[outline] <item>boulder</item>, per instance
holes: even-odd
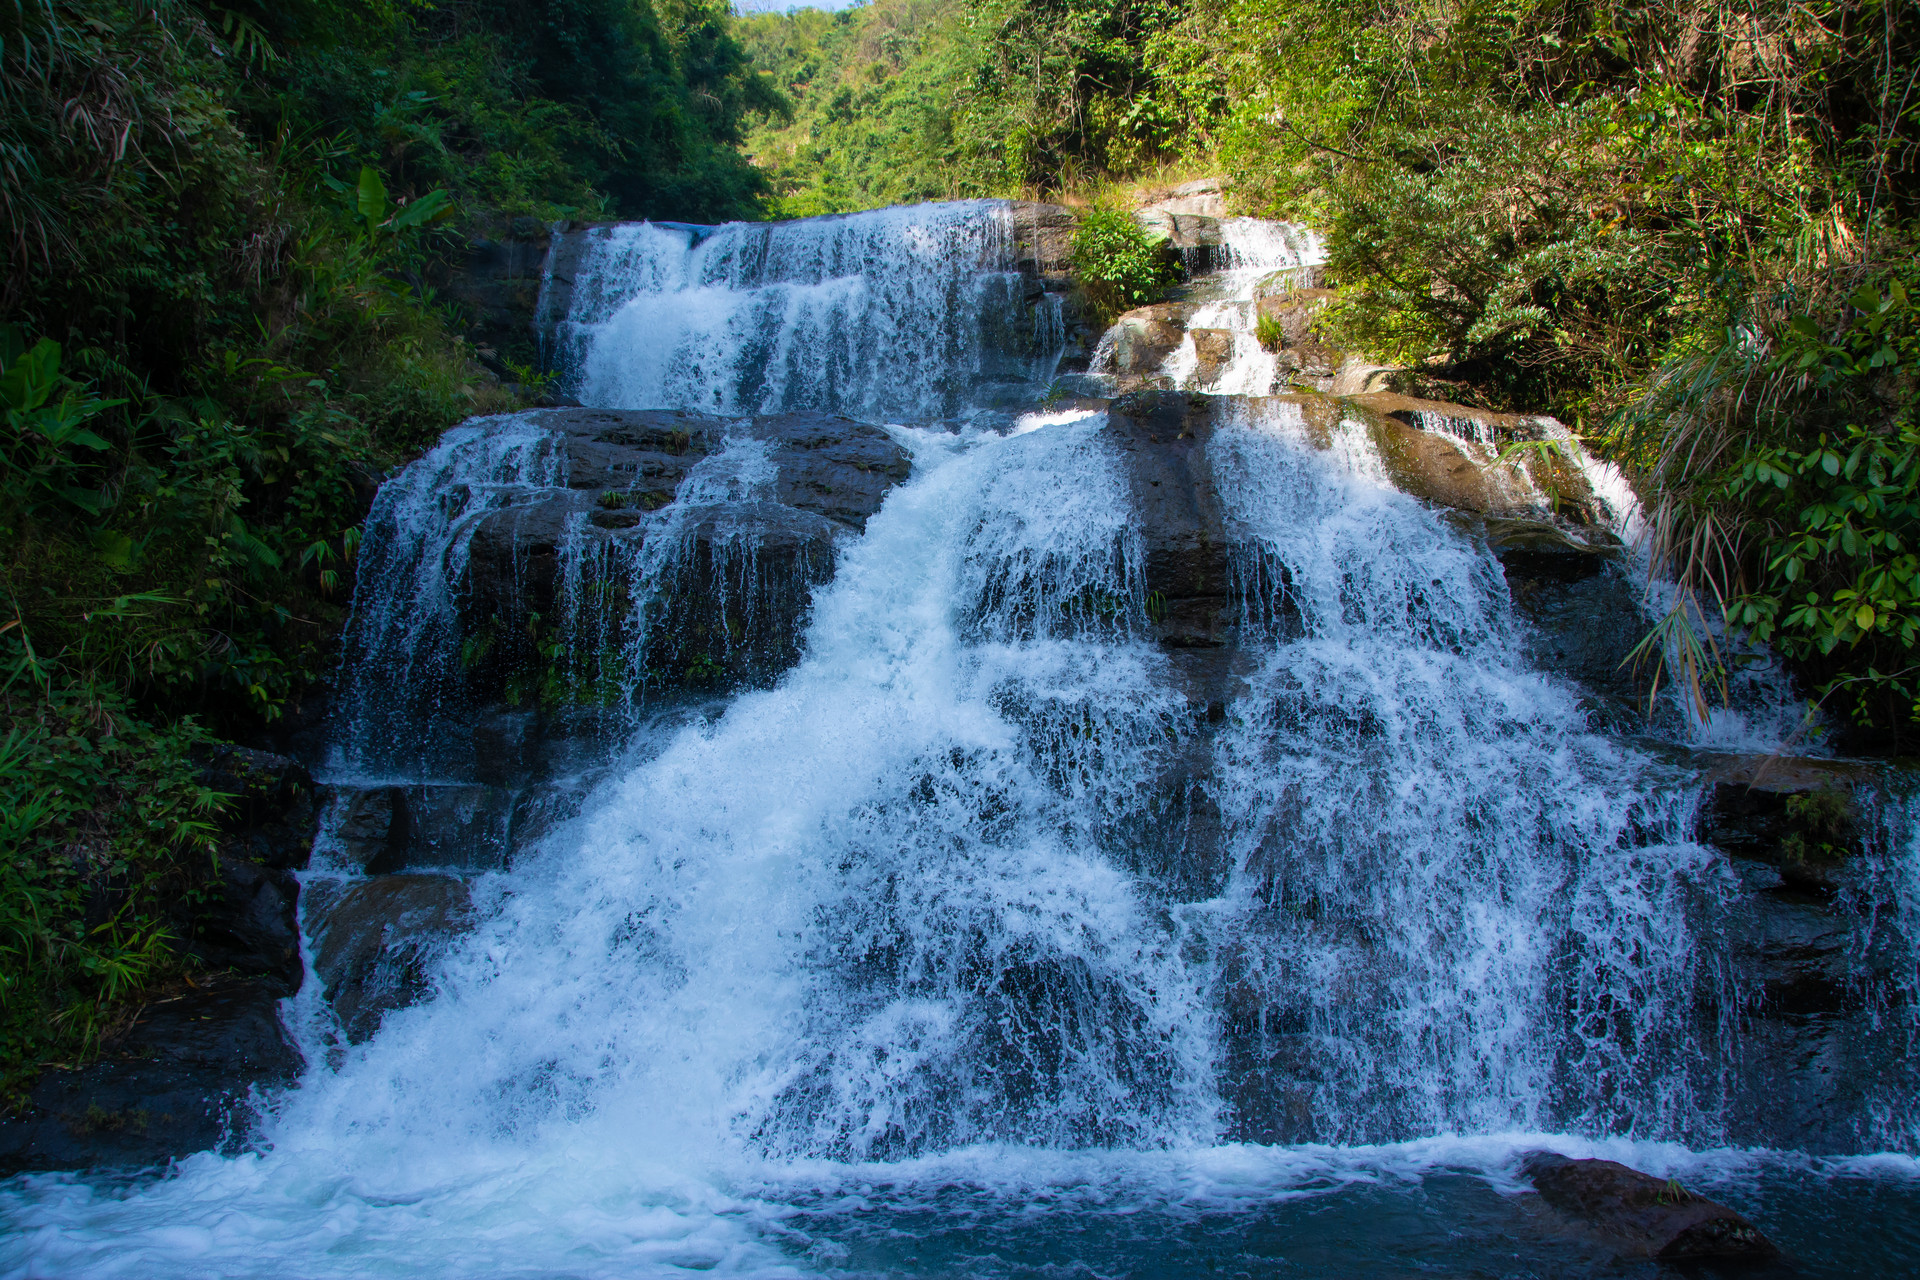
[[[1225,329],[1195,328],[1188,331],[1194,345],[1196,356],[1195,375],[1205,383],[1214,380],[1233,357],[1234,331]]]
[[[1330,379],[1334,377],[1342,365],[1342,355],[1327,344],[1319,328],[1319,318],[1336,294],[1327,288],[1293,288],[1293,273],[1280,273],[1272,289],[1264,284],[1256,293],[1257,318],[1266,322],[1270,348],[1285,358],[1282,363],[1305,379]]]
[[[422,784],[361,787],[342,785],[328,788],[328,822],[324,840],[330,854],[340,862],[368,874],[384,874],[405,869],[431,868],[494,869],[508,865],[517,793],[504,787],[475,784]]]
[[[43,1073],[20,1113],[0,1121],[0,1175],[31,1169],[145,1168],[210,1147],[234,1148],[244,1141],[252,1117],[247,1102],[252,1089],[292,1082],[303,1062],[278,1019],[279,986],[272,981],[222,981],[206,987],[185,989],[142,1006],[128,1025],[103,1036],[100,1060],[79,1069],[51,1068]]]
[[[1167,244],[1176,251],[1215,250],[1222,242],[1222,231],[1219,217],[1187,213],[1177,213],[1163,207],[1151,207],[1137,212],[1134,219],[1149,233],[1164,237]],[[1213,255],[1209,254],[1194,268],[1196,273],[1210,269]]]
[[[350,886],[323,912],[314,932],[315,972],[349,1040],[358,1043],[372,1036],[387,1012],[415,1003],[426,992],[432,964],[451,939],[471,925],[471,898],[464,880],[446,875],[401,874],[379,876]]]
[[[1756,1227],[1734,1210],[1683,1189],[1676,1181],[1659,1179],[1612,1161],[1568,1158],[1550,1152],[1530,1156],[1521,1167],[1544,1202],[1623,1255],[1674,1260],[1713,1258],[1769,1259],[1779,1252]]]
[[[1551,444],[1568,433],[1554,419],[1494,413],[1387,393],[1371,393],[1344,398],[1346,409],[1366,417],[1390,478],[1401,490],[1439,505],[1490,517],[1552,520],[1557,525],[1591,528],[1605,525],[1612,514],[1604,508],[1579,466]],[[1509,444],[1541,445],[1500,461]]]
[[[1531,581],[1574,582],[1594,576],[1622,559],[1624,548],[1619,538],[1603,525],[1572,526],[1547,520],[1494,517],[1483,522],[1486,543],[1505,568],[1510,582],[1516,577]]]
[[[1167,357],[1180,346],[1194,308],[1190,304],[1171,302],[1139,307],[1122,314],[1102,338],[1094,359],[1093,372],[1119,375],[1149,375],[1157,372]]]
[[[194,917],[190,955],[200,968],[270,978],[279,994],[292,994],[301,984],[303,975],[297,919],[299,884],[292,871],[269,867],[224,853],[216,855],[216,875]]]
[[[1138,196],[1137,213],[1144,215],[1158,213],[1219,219],[1226,216],[1226,189],[1229,181],[1222,177],[1205,177],[1170,187],[1143,191]]]

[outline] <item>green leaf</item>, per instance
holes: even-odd
[[[1854,613],[1853,620],[1862,632],[1871,631],[1876,618],[1875,610],[1869,605],[1863,605]]]
[[[136,557],[136,544],[125,533],[109,530],[95,530],[90,536],[90,541],[102,561],[117,572],[131,568]]]
[[[388,227],[396,231],[411,229],[441,220],[452,215],[453,207],[449,193],[443,189],[436,189],[398,210],[387,222]]]
[[[377,171],[371,166],[363,166],[359,177],[356,201],[357,210],[370,227],[377,226],[386,220],[388,204],[387,192]]]

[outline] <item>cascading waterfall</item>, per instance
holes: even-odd
[[[1203,278],[1193,290],[1192,309],[1185,322],[1186,334],[1161,363],[1156,374],[1172,387],[1220,394],[1263,396],[1285,388],[1275,356],[1258,338],[1259,298],[1262,293],[1283,293],[1309,284],[1313,268],[1324,261],[1324,246],[1310,228],[1247,218],[1228,218],[1220,221],[1220,243],[1213,252],[1221,268]],[[1111,373],[1113,350],[1111,334],[1093,354],[1092,372]],[[1223,338],[1227,349],[1203,360],[1195,331]]]
[[[566,449],[528,414],[480,420],[448,432],[429,454],[381,490],[367,523],[358,605],[343,640],[351,660],[341,690],[330,773],[339,780],[427,782],[484,778],[491,771],[482,757],[510,753],[498,706],[474,693],[472,671],[501,640],[497,617],[475,622],[472,543],[491,521],[516,534],[525,520],[554,518],[539,500],[556,498],[567,509],[552,534],[556,562],[549,618],[535,618],[542,634],[508,640],[545,642],[544,677],[569,688],[594,692],[606,721],[594,734],[613,749],[632,731],[657,593],[677,573],[691,572],[693,529],[704,520],[715,556],[703,589],[723,600],[729,591],[751,595],[754,551],[752,530],[732,528],[731,508],[754,497],[770,478],[766,442],[742,436],[692,466],[673,505],[645,515],[635,536],[615,540],[589,536],[594,494],[570,491]],[[523,593],[526,570],[518,540],[501,538],[511,549],[509,594]],[[511,691],[514,704],[538,703],[538,688]]]
[[[1710,1074],[1727,1053],[1723,1027],[1696,1019],[1696,1007],[1728,1007],[1701,922],[1729,887],[1713,856],[1689,842],[1695,800],[1672,769],[1588,732],[1574,691],[1512,664],[1517,639],[1498,562],[1463,537],[1442,535],[1434,514],[1385,486],[1377,460],[1352,423],[1323,455],[1312,448],[1297,406],[1277,402],[1216,441],[1215,477],[1251,554],[1269,561],[1263,615],[1279,619],[1224,740],[1220,787],[1246,911],[1233,944],[1233,999],[1260,1007],[1259,1028],[1234,1050],[1259,1061],[1260,1091],[1240,1106],[1290,1140],[1391,1141],[1427,1132],[1572,1129],[1713,1142],[1724,1140]]]
[[[570,388],[589,405],[678,408],[728,414],[820,409],[879,419],[930,420],[976,403],[995,381],[1018,392],[1049,382],[1061,339],[1060,299],[1049,295],[1031,299],[1015,264],[1012,225],[1005,204],[978,201],[773,224],[728,224],[716,229],[630,224],[594,229],[551,340]]]
[[[393,1012],[363,1045],[310,1044],[305,1080],[265,1108],[256,1151],[191,1157],[172,1177],[124,1191],[49,1175],[0,1188],[16,1236],[0,1248],[10,1275],[623,1276],[682,1272],[1015,1274],[1031,1258],[1071,1273],[1126,1271],[1204,1212],[1221,1238],[1257,1235],[1295,1200],[1377,1195],[1331,1229],[1364,1241],[1410,1183],[1486,1218],[1487,1185],[1510,1189],[1515,1153],[1544,1145],[1735,1186],[1772,1156],[1699,1157],[1683,1149],[1783,1144],[1739,1081],[1758,1059],[1740,967],[1742,882],[1723,856],[1694,841],[1701,769],[1679,745],[1599,733],[1570,682],[1532,670],[1501,566],[1475,531],[1397,490],[1359,419],[1311,428],[1294,402],[1254,401],[1217,427],[1206,456],[1231,545],[1239,620],[1231,702],[1195,705],[1153,628],[1142,535],[1105,413],[1029,415],[1015,431],[894,429],[915,465],[815,595],[802,658],[777,684],[736,694],[718,717],[628,738],[625,762],[511,868],[472,879],[476,924],[437,963],[431,999]],[[995,207],[985,204],[712,234],[616,227],[569,323],[584,387],[611,402],[743,407],[870,406],[892,393],[941,416],[987,364],[972,347],[914,348],[919,279],[951,304],[998,251]],[[433,743],[474,736],[458,699],[460,589],[473,529],[567,483],[564,455],[531,417],[464,426],[384,488],[370,528],[342,706],[343,761],[371,777],[437,768]],[[1837,1150],[1920,1150],[1912,1042],[1920,993],[1920,808],[1888,791],[1879,796],[1849,942],[1878,1030],[1847,1065],[1870,1075]],[[743,433],[696,464],[626,567],[627,647],[688,523],[769,484],[766,445]],[[1218,814],[1221,876],[1195,875],[1173,833],[1191,782]],[[1327,1264],[1352,1275],[1404,1274],[1408,1258],[1352,1244]],[[904,253],[914,265],[849,276],[854,253]],[[583,571],[561,568],[556,598],[581,621]],[[1512,1226],[1461,1231],[1510,1260]],[[1817,1219],[1820,1191],[1777,1194]]]

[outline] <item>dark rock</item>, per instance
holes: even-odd
[[[1593,525],[1570,527],[1547,520],[1533,519],[1493,518],[1485,521],[1485,541],[1508,573],[1509,582],[1516,578],[1532,581],[1575,582],[1594,576],[1620,560],[1623,548],[1619,539],[1605,526]]]
[[[392,817],[386,839],[375,856],[361,865],[368,874],[385,874],[406,869],[437,868],[489,869],[505,867],[509,860],[514,793],[503,788],[474,784],[418,784],[386,789]]]
[[[326,910],[315,934],[315,971],[350,1041],[358,1043],[372,1036],[388,1011],[412,1004],[426,993],[431,965],[450,940],[471,924],[470,898],[465,882],[450,876],[405,874],[381,876],[353,885]]]
[[[1213,431],[1214,400],[1205,396],[1155,392],[1122,397],[1109,407],[1107,435],[1124,461],[1136,523],[1143,540],[1145,589],[1158,599],[1156,629],[1161,642],[1175,648],[1214,647],[1225,643],[1233,575],[1228,535],[1204,451]]]
[[[1825,891],[1842,887],[1849,862],[1860,852],[1853,792],[1874,773],[1870,767],[1852,761],[1776,756],[1723,756],[1709,758],[1710,801],[1702,817],[1702,838],[1738,856],[1758,859],[1776,867],[1784,883],[1798,888]]]
[[[300,886],[292,871],[272,868],[224,853],[217,855],[217,875],[206,901],[200,908],[194,925],[191,954],[202,967],[273,979],[282,994],[295,992],[303,979],[296,910]]]
[[[1661,1180],[1609,1160],[1573,1159],[1542,1152],[1527,1159],[1522,1167],[1542,1199],[1623,1254],[1673,1260],[1708,1258],[1767,1259],[1779,1252],[1753,1224],[1731,1209],[1685,1190],[1677,1182]]]
[[[396,830],[394,821],[397,798],[404,789],[397,787],[351,788],[329,788],[326,799],[329,816],[328,834],[334,854],[360,869],[405,847],[405,823]]]
[[[219,750],[202,769],[203,782],[235,797],[232,808],[221,818],[222,837],[205,900],[191,910],[191,956],[205,968],[274,979],[287,995],[298,989],[302,978],[296,910],[299,887],[294,871],[307,865],[317,825],[313,781],[304,767],[288,758],[235,746]]]
[[[315,785],[307,769],[294,759],[241,747],[221,747],[203,767],[200,778],[205,785],[234,797],[229,808],[221,817],[223,851],[277,869],[299,869],[307,865],[315,829]]]
[[[469,240],[464,257],[438,269],[431,281],[441,296],[455,305],[465,322],[466,337],[477,347],[482,362],[496,375],[511,382],[512,366],[530,367],[540,363],[533,320],[539,299],[550,238],[547,228],[534,219],[521,217],[495,232],[493,238],[482,236]]]
[[[250,1116],[246,1101],[250,1088],[288,1083],[296,1077],[303,1063],[277,1018],[278,985],[270,982],[229,981],[143,1005],[129,1027],[105,1037],[100,1061],[76,1070],[55,1068],[44,1072],[20,1115],[0,1121],[0,1171],[146,1167],[213,1146],[234,1147],[244,1140]]]
[[[534,664],[532,616],[554,617],[563,548],[571,537],[585,537],[583,592],[596,598],[612,631],[631,613],[629,564],[649,539],[674,538],[653,591],[644,665],[653,685],[767,681],[796,660],[813,588],[832,578],[839,542],[859,530],[911,468],[910,456],[884,429],[835,415],[799,413],[730,421],[681,412],[577,409],[541,411],[533,420],[563,438],[568,460],[569,488],[528,492],[526,501],[503,507],[481,520],[469,544],[466,614],[469,635],[485,638],[490,656],[473,667],[482,700],[502,697],[513,672]],[[740,435],[767,443],[771,477],[757,494],[679,507],[687,478],[697,465]]]

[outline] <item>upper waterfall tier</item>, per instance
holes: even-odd
[[[942,418],[971,406],[1033,399],[1052,377],[1062,344],[1061,300],[1021,269],[1014,205],[978,200],[766,224],[735,223],[715,228],[642,222],[591,228],[554,253],[540,314],[553,318],[550,353],[572,392],[588,405],[613,408],[682,408],[726,414],[821,410],[883,420]]]
[[[1101,338],[1090,368],[1117,390],[1141,386],[1241,395],[1263,395],[1295,389],[1293,374],[1302,370],[1299,360],[1261,340],[1259,323],[1274,302],[1313,288],[1326,252],[1318,235],[1305,226],[1247,218],[1167,218],[1188,261],[1198,260],[1214,268],[1191,282],[1174,300],[1130,310]]]

